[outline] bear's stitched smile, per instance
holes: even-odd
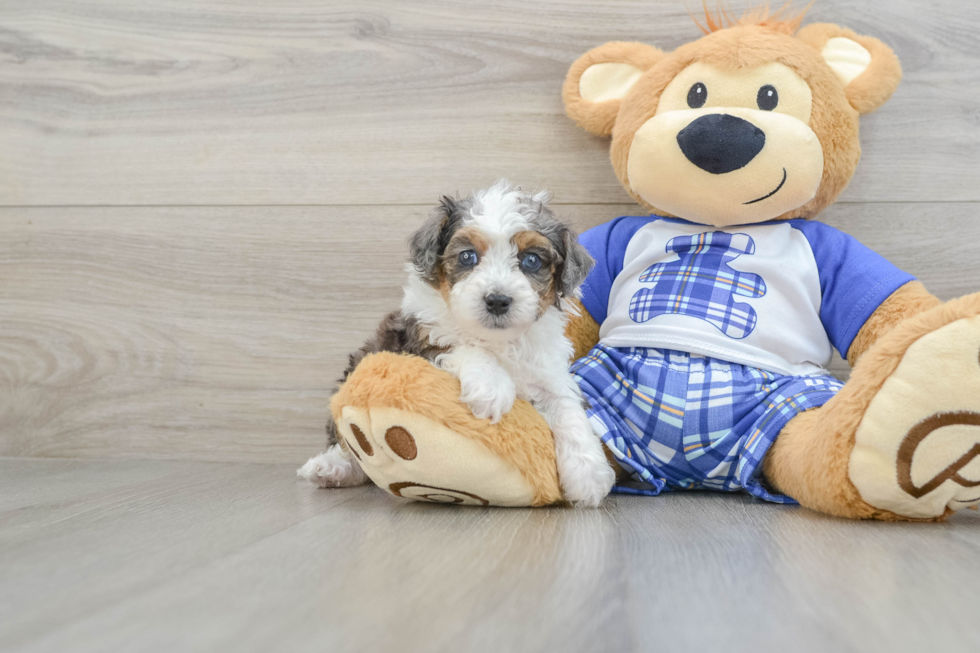
[[[743,205],[747,205],[756,203],[766,199],[774,195],[782,188],[785,183],[787,179],[787,170],[783,167],[783,176],[782,180],[779,184],[774,190],[767,194],[754,200],[747,202],[743,203]]]

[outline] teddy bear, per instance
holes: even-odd
[[[767,502],[794,503],[827,514],[856,519],[939,521],[980,501],[980,292],[943,303],[913,277],[849,236],[815,219],[845,189],[860,159],[859,118],[886,103],[902,78],[899,60],[884,42],[829,23],[802,25],[802,18],[758,11],[733,21],[707,12],[703,36],[668,53],[641,42],[610,42],[588,51],[571,65],[561,91],[568,116],[591,134],[611,138],[610,160],[623,189],[647,212],[613,219],[583,233],[579,240],[596,260],[566,328],[576,350],[570,369],[588,403],[588,418],[618,476],[614,492],[650,495],[688,489],[745,491]],[[420,358],[380,352],[364,359],[330,402],[338,429],[372,481],[394,495],[415,500],[464,505],[541,506],[562,502],[551,433],[533,406],[520,401],[496,424],[475,417],[459,399],[459,381]],[[853,367],[847,383],[825,371],[835,348]]]

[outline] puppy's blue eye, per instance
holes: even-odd
[[[542,266],[542,262],[539,256],[532,253],[530,253],[525,255],[521,261],[521,267],[528,272],[537,272]]]
[[[467,250],[459,253],[458,259],[460,264],[465,267],[471,267],[476,265],[478,261],[478,254],[473,250]]]

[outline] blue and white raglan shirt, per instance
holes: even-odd
[[[844,357],[861,327],[884,300],[913,278],[850,236],[824,223],[796,220],[719,228],[655,216],[625,216],[584,232],[579,240],[598,262],[582,287],[582,302],[600,326],[600,343],[610,347],[651,347],[699,354],[786,375],[826,374],[834,346]]]

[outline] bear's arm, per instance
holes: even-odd
[[[571,314],[570,318],[565,330],[566,337],[570,340],[574,348],[573,361],[583,357],[599,342],[599,334],[600,326],[587,310],[580,300],[572,297],[570,301],[580,315]]]
[[[912,281],[896,289],[869,317],[854,339],[847,353],[847,361],[853,367],[861,356],[882,336],[902,321],[912,316],[939,305],[941,301],[927,290],[920,281]]]

